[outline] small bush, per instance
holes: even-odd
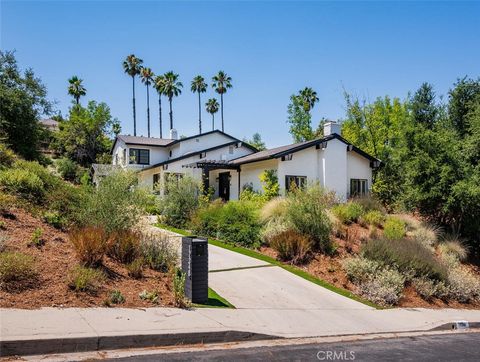
[[[125,302],[125,298],[119,290],[113,290],[110,294],[108,299],[109,303],[114,304],[122,304]]]
[[[279,191],[280,189],[278,181],[277,170],[273,169],[269,169],[264,171],[259,177],[260,181],[261,181],[264,194],[266,200],[270,200],[275,197],[279,196]]]
[[[467,271],[459,267],[449,270],[447,283],[449,287],[451,297],[459,301],[459,302],[466,303],[480,299],[480,281],[478,277]]]
[[[16,158],[15,153],[7,147],[4,143],[0,142],[0,167],[11,167],[14,162],[15,162]]]
[[[347,258],[343,263],[343,267],[348,277],[352,282],[357,283],[362,283],[367,281],[373,278],[382,268],[381,264],[377,263],[376,261],[367,259],[362,257]]]
[[[263,205],[267,200],[266,196],[258,192],[254,191],[250,189],[246,189],[241,192],[240,197],[240,201],[249,201],[258,203],[259,205]]]
[[[218,225],[220,221],[221,214],[223,210],[224,203],[219,199],[217,199],[203,207],[199,208],[195,213],[192,218],[190,223],[190,227],[194,233],[207,236],[211,236],[216,237],[218,229]]]
[[[89,226],[79,229],[72,230],[69,235],[72,244],[81,263],[85,266],[95,267],[101,264],[104,256],[112,243],[111,236],[106,232],[104,228],[100,227]]]
[[[0,255],[0,287],[8,290],[17,288],[18,289],[33,285],[37,277],[37,273],[33,258],[24,254],[16,252],[2,252]]]
[[[353,202],[362,206],[363,210],[366,212],[373,211],[377,211],[383,215],[387,212],[386,211],[384,207],[380,201],[376,198],[371,196],[372,195],[366,195],[368,196],[358,197],[352,199]]]
[[[396,240],[394,241],[383,239],[372,239],[362,246],[361,255],[369,259],[374,260],[385,266],[390,266],[395,265],[403,274],[412,274],[412,276],[422,277],[423,276],[443,281],[446,277],[446,268],[437,260],[432,252],[415,240],[409,239]]]
[[[3,192],[0,187],[0,214],[6,214],[12,207],[16,206],[17,202],[17,198],[13,195],[8,194],[4,192]]]
[[[143,258],[137,258],[130,263],[126,265],[126,267],[128,271],[128,275],[133,278],[138,279],[142,278],[143,274],[143,270],[145,262]]]
[[[422,277],[423,278],[415,278],[412,280],[412,284],[419,295],[425,300],[430,301],[435,297],[442,299],[446,298],[450,292],[446,284],[442,281],[437,281]]]
[[[273,219],[269,221],[268,221],[261,230],[260,234],[261,240],[267,244],[270,244],[273,238],[279,234],[288,230],[288,226],[286,222],[284,220],[278,219]]]
[[[351,201],[346,203],[336,205],[332,209],[333,214],[344,224],[349,224],[353,222],[357,222],[360,217],[365,212],[362,206],[355,202]]]
[[[108,255],[114,259],[122,263],[130,263],[134,260],[140,255],[141,251],[140,249],[141,235],[140,233],[132,230],[121,230],[111,234],[111,239],[108,250]]]
[[[449,240],[448,239],[443,242],[438,246],[442,256],[447,256],[449,255],[460,261],[465,260],[468,256],[468,250],[459,239],[453,238]]]
[[[383,305],[393,305],[397,304],[402,295],[406,278],[396,270],[387,268],[378,273],[376,276],[369,280],[360,284],[359,289],[362,296],[373,302]]]
[[[147,265],[154,270],[165,272],[169,270],[172,266],[176,264],[178,257],[177,252],[167,236],[163,234],[155,234],[143,234],[140,246],[141,254],[146,266]]]
[[[96,293],[106,279],[104,273],[97,269],[88,268],[80,266],[75,266],[70,272],[68,276],[68,284],[70,288],[76,291],[79,291],[92,293]]]
[[[28,244],[30,246],[34,246],[39,247],[43,245],[44,244],[44,240],[42,239],[43,231],[41,228],[36,228],[32,234],[31,238]]]
[[[384,237],[390,240],[398,240],[404,237],[405,233],[405,222],[397,218],[393,217],[388,217],[384,225]]]
[[[173,281],[173,286],[174,298],[175,306],[182,308],[186,307],[189,304],[185,296],[185,288],[186,274],[181,271],[181,270],[177,268],[174,270]]]
[[[385,220],[385,216],[380,212],[376,210],[371,210],[361,216],[359,220],[361,224],[370,225],[377,227],[381,227],[383,224]]]
[[[78,168],[77,164],[68,158],[62,158],[58,160],[56,164],[58,173],[60,174],[63,179],[70,181],[76,181],[77,176]]]
[[[331,193],[328,193],[318,185],[312,185],[304,189],[297,189],[289,193],[287,201],[287,209],[285,219],[292,228],[299,233],[309,237],[313,242],[313,248],[326,252],[332,252],[332,244],[330,239],[331,225],[330,220],[326,211],[331,204],[333,198]]]
[[[3,186],[8,192],[13,193],[32,201],[38,201],[42,199],[45,193],[45,189],[43,181],[35,174],[27,170],[14,168],[0,171],[0,186]]]
[[[157,291],[148,292],[147,290],[143,290],[139,295],[140,299],[145,300],[147,300],[155,304],[158,303],[159,296]]]
[[[46,223],[54,227],[54,228],[61,229],[66,226],[66,222],[65,220],[58,212],[54,211],[48,211],[44,213],[43,218]]]
[[[413,231],[413,237],[425,246],[431,248],[436,244],[441,233],[441,229],[437,227],[429,225],[421,226]]]
[[[284,219],[287,211],[288,206],[287,199],[279,197],[271,200],[266,203],[262,208],[260,214],[260,218],[262,222],[267,222],[278,219]]]
[[[287,230],[273,236],[270,241],[270,246],[277,251],[279,259],[283,261],[289,261],[294,264],[298,264],[306,262],[311,255],[313,243],[309,237],[292,230]]]
[[[6,224],[5,221],[1,220],[0,221],[0,230],[6,230],[7,226],[6,228]]]

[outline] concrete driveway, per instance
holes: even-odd
[[[209,244],[209,286],[231,303],[238,309],[267,309],[290,310],[331,310],[374,309],[363,304],[337,294],[297,276],[281,268],[262,261],[215,246]]]

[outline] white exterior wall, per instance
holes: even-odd
[[[115,147],[112,153],[112,162],[115,166],[116,159],[116,155],[118,155],[119,165],[133,169],[142,169],[158,163],[166,161],[168,158],[168,154],[169,152],[167,148],[155,146],[135,145],[126,145],[123,141],[117,140]],[[136,149],[146,149],[150,151],[150,161],[149,165],[137,165],[128,163],[129,159],[129,153],[131,148]],[[126,150],[126,158],[123,158],[124,150]]]
[[[247,164],[241,165],[240,182],[240,189],[243,189],[244,185],[249,184],[253,185],[253,190],[259,192],[263,192],[262,184],[260,181],[259,177],[264,170],[272,169],[277,170],[279,161],[277,159],[273,159]]]
[[[368,188],[371,192],[372,182],[372,169],[370,166],[370,160],[369,160],[355,152],[347,152],[347,189],[350,194],[350,179],[366,179]]]
[[[315,146],[302,150],[292,154],[292,159],[288,161],[284,161],[278,160],[278,175],[280,190],[281,194],[285,195],[285,178],[287,175],[294,176],[307,176],[307,183],[317,182],[321,180],[321,167],[319,167],[321,155],[323,151],[315,149]]]
[[[180,142],[171,147],[172,152],[172,156],[169,158],[177,158],[189,153],[199,151],[217,146],[226,143],[234,141],[233,139],[224,135],[220,133],[215,132],[210,134],[204,135],[200,135],[197,137]]]
[[[347,179],[347,145],[336,139],[328,141],[327,148],[322,151],[321,164],[322,185],[329,190],[335,191],[336,195],[341,201],[345,201],[347,198],[347,183],[350,183]]]

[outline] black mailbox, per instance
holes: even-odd
[[[190,299],[194,303],[202,304],[208,302],[208,240],[204,238],[199,238],[195,236],[182,237],[182,271],[186,274],[185,289],[185,296]]]

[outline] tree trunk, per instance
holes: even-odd
[[[160,138],[162,138],[162,113],[161,100],[161,96],[159,93],[159,118],[160,134]]]
[[[149,102],[149,87],[147,82],[147,129],[148,137],[150,137],[150,119]]]
[[[219,94],[221,95],[221,112],[222,128],[222,132],[224,132],[224,123],[223,108],[223,93]]]
[[[80,97],[79,96],[75,96],[77,106],[78,104],[79,106],[79,99]]]
[[[132,76],[133,92],[133,122],[134,132],[134,136],[136,136],[136,117],[135,100],[135,80],[134,76]]]
[[[212,131],[216,130],[215,129],[214,122],[214,113],[212,113]]]
[[[202,132],[201,115],[201,99],[200,92],[198,92],[199,108],[199,134],[203,133]]]
[[[173,129],[173,119],[172,102],[172,97],[169,97],[170,114],[170,129]]]

